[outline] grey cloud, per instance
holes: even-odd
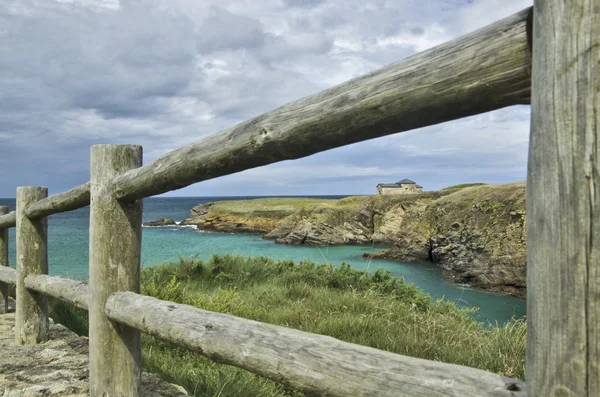
[[[391,1],[334,0],[263,2],[232,0],[123,0],[111,7],[84,0],[69,5],[51,0],[0,1],[0,168],[12,170],[0,186],[0,196],[13,196],[17,185],[34,184],[49,185],[51,192],[63,191],[88,179],[89,147],[96,143],[134,143],[143,145],[147,163],[160,155],[294,100],[410,55],[420,46],[461,33],[465,15],[476,16],[491,10],[498,14],[501,6],[483,0],[466,6],[463,0],[423,0]],[[372,192],[372,184],[405,176],[420,180],[427,187],[469,177],[490,181],[522,177],[527,141],[509,132],[527,125],[528,113],[512,108],[479,121],[443,125],[332,150],[292,162],[286,162],[202,183],[173,194],[250,194],[349,193]],[[510,136],[513,142],[504,144],[494,137],[494,131]],[[461,129],[473,137],[479,133],[477,144],[461,138]],[[432,26],[439,26],[439,36],[431,37]],[[510,0],[510,10],[522,4],[517,0]],[[310,177],[290,179],[289,172]]]
[[[302,8],[311,7],[315,7],[325,3],[325,0],[283,0],[283,2],[286,6],[291,7],[298,7]]]
[[[424,30],[422,27],[414,27],[409,29],[412,34],[417,35],[423,35],[425,31]]]
[[[241,15],[237,15],[222,8],[213,6],[208,11],[205,18],[200,26],[197,39],[198,51],[202,53],[216,51],[244,48],[249,50],[258,47],[262,46],[267,36],[258,21]]]

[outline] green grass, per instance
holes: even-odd
[[[142,276],[142,293],[162,299],[188,304],[201,308],[331,336],[350,342],[411,356],[471,366],[512,377],[524,378],[526,334],[525,323],[514,321],[503,327],[487,328],[467,316],[469,310],[459,310],[450,302],[434,301],[426,294],[383,271],[368,273],[351,269],[349,265],[343,264],[339,267],[302,262],[301,266],[290,261],[276,261],[266,258],[249,258],[225,255],[212,257],[209,261],[181,258],[180,263],[171,263],[144,269]],[[196,396],[268,396],[303,395],[235,367],[215,363],[199,355],[170,345],[148,336],[143,336],[143,363],[146,368],[160,374],[169,381],[182,385]],[[52,314],[56,320],[83,334],[87,332],[87,313],[54,301]]]
[[[332,199],[296,198],[278,198],[264,198],[248,200],[232,200],[216,202],[210,207],[210,213],[250,217],[282,218],[292,214],[298,210],[309,205],[318,204],[325,204],[337,201]]]
[[[486,183],[466,183],[464,184],[460,184],[446,187],[441,190],[457,189],[460,189],[473,186],[477,186],[486,185]]]

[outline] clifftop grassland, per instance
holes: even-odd
[[[337,200],[303,198],[262,198],[258,199],[222,201],[197,205],[191,211],[190,217],[183,221],[181,225],[196,225],[199,229],[211,231],[251,233],[267,233],[276,227],[278,221],[290,215],[307,206],[317,203],[326,204]]]
[[[299,245],[382,244],[392,246],[389,250],[371,256],[377,258],[416,262],[431,261],[438,263],[449,280],[478,287],[505,292],[522,297],[526,294],[525,278],[526,272],[525,182],[518,182],[502,185],[468,184],[454,186],[433,192],[388,196],[353,196],[338,200],[324,199],[278,198],[226,201],[202,204],[193,208],[191,216],[181,224],[193,224],[204,230],[228,232],[260,233],[278,243]]]

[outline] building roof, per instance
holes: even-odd
[[[413,181],[408,179],[403,179],[393,184],[385,183],[381,183],[376,186],[379,186],[387,188],[397,188],[401,187],[402,184],[415,184],[417,188],[422,188],[422,186],[418,185]]]

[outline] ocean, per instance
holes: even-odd
[[[457,285],[445,281],[439,268],[434,263],[408,263],[380,260],[370,260],[362,257],[363,253],[380,251],[386,247],[378,246],[358,246],[354,245],[325,247],[295,246],[276,244],[272,241],[263,240],[260,235],[204,232],[191,227],[168,226],[164,227],[144,227],[142,241],[142,266],[146,267],[165,262],[178,260],[179,256],[189,257],[196,256],[206,259],[215,254],[237,254],[247,256],[262,256],[278,259],[290,259],[296,261],[308,260],[318,263],[329,263],[337,265],[345,261],[355,268],[373,270],[382,268],[416,286],[437,299],[443,298],[454,301],[460,307],[478,307],[479,311],[472,316],[487,324],[504,323],[512,317],[521,318],[526,315],[526,302],[521,299]],[[88,255],[89,207],[70,212],[52,215],[49,219],[48,248],[49,274],[83,280],[88,278]],[[164,218],[170,218],[180,221],[189,216],[190,210],[195,204],[224,200],[257,198],[253,197],[152,197],[144,200],[143,222]],[[15,228],[9,231],[9,260],[11,265],[15,265]],[[15,209],[15,199],[0,199],[0,205],[8,205],[11,211]],[[340,198],[345,196],[314,196],[324,198]]]

